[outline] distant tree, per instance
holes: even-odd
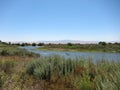
[[[120,43],[116,42],[113,44],[120,45]]]
[[[20,43],[16,43],[17,46],[20,46]]]
[[[11,42],[7,43],[10,45],[11,45]]]
[[[99,44],[104,46],[108,43],[105,42],[99,42]]]
[[[25,43],[25,46],[31,45],[29,43]]]
[[[43,46],[45,44],[43,43],[38,43],[38,46]]]
[[[3,56],[5,56],[9,55],[8,51],[6,50],[2,50],[0,54]]]
[[[109,45],[113,44],[109,42],[108,45]]]
[[[1,39],[0,42],[2,42]]]
[[[12,43],[11,43],[12,46],[16,44]]]
[[[22,43],[21,46],[25,46],[25,43]]]
[[[50,42],[48,45],[52,45]]]
[[[67,43],[68,46],[72,46],[74,44],[70,43]]]
[[[6,42],[2,42],[3,44],[8,45],[8,43]]]
[[[36,46],[36,43],[32,43],[32,46]]]

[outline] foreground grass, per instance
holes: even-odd
[[[23,81],[24,80],[20,78],[22,77],[24,72],[25,72],[25,65],[24,67],[25,63],[27,63],[30,59],[35,58],[40,56],[37,54],[35,54],[31,52],[29,52],[23,49],[18,48],[17,46],[13,46],[9,45],[6,43],[0,42],[0,90],[20,90],[22,86]]]
[[[47,44],[49,45],[44,45],[44,47],[37,48],[40,50],[46,50],[61,51],[75,51],[80,52],[78,51],[89,52],[115,52],[120,53],[120,45],[118,44],[108,44],[104,45],[98,44]]]
[[[15,57],[7,56],[1,56],[0,59],[0,85],[1,89],[6,90],[36,90],[34,89],[41,90],[119,90],[120,88],[120,63],[118,60],[117,62],[113,61],[102,60],[100,61],[94,62],[90,59],[79,58],[73,59],[67,59],[63,57],[58,56],[42,57],[38,58],[24,57],[25,58],[14,56]]]
[[[48,89],[53,90],[57,85],[57,88],[61,88],[63,88],[59,90],[69,90],[109,90],[119,90],[120,88],[120,79],[119,74],[120,76],[120,69],[119,71],[120,66],[120,62],[116,62],[112,61],[103,60],[96,62],[94,62],[88,59],[86,60],[82,58],[73,59],[66,59],[62,57],[56,56],[51,56],[53,57],[41,58],[34,60],[27,64],[27,66],[26,70],[29,75],[32,75],[38,79],[42,81],[44,81],[44,80],[49,83],[49,85],[44,87],[50,87],[46,89],[50,90]]]

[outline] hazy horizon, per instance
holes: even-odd
[[[118,0],[33,0],[0,0],[0,40],[5,41],[51,41],[66,40],[70,40],[91,41],[104,41],[108,42],[115,41],[120,41],[120,1]]]
[[[0,40],[3,42],[5,42],[10,43],[8,42],[15,43],[47,43],[45,44],[49,43],[53,43],[57,44],[62,43],[60,44],[71,43],[75,43],[88,44],[93,44],[91,43],[95,44],[100,42],[113,43],[117,43],[115,42],[120,43],[120,41],[103,41],[105,40],[97,41],[91,41],[77,40],[44,40],[34,41],[36,40],[32,41],[26,41],[22,40],[24,41],[20,41],[16,40],[18,41],[12,40],[13,41],[7,40],[9,41],[4,41]]]

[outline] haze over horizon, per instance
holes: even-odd
[[[120,0],[0,0],[0,40],[5,41],[47,41],[70,40],[91,41],[120,41]]]

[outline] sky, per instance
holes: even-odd
[[[39,41],[43,40],[47,41],[62,40],[71,40],[92,41],[120,41],[120,0],[0,0],[0,40],[5,41]]]

